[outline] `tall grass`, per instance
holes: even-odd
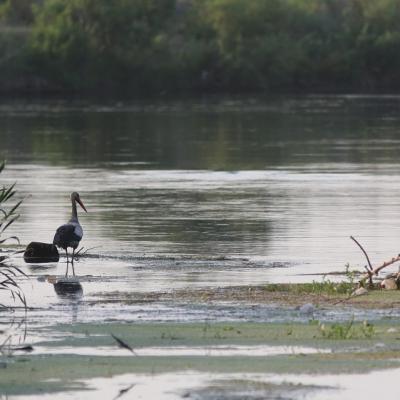
[[[5,246],[4,243],[10,240],[15,240],[19,242],[18,237],[14,236],[9,236],[4,238],[6,231],[19,217],[17,211],[23,201],[21,200],[10,205],[10,200],[12,200],[16,193],[15,183],[10,186],[3,186],[0,190],[0,246]],[[3,255],[1,254],[2,250],[0,247],[0,290],[5,291],[13,298],[14,303],[19,301],[26,308],[27,305],[25,296],[18,282],[18,277],[22,276],[26,276],[26,274],[16,266],[11,265],[7,262],[9,259],[9,254]],[[4,170],[5,162],[0,163],[0,173]],[[0,308],[8,308],[5,304],[0,304]]]

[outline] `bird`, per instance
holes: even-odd
[[[76,192],[72,192],[70,197],[72,205],[72,214],[70,220],[65,224],[57,228],[53,241],[53,244],[65,250],[66,255],[67,259],[67,266],[66,277],[68,274],[68,267],[69,263],[68,252],[68,247],[73,249],[71,265],[72,265],[73,274],[75,277],[74,264],[73,266],[75,251],[79,244],[79,243],[83,236],[83,230],[79,222],[77,212],[76,201],[80,205],[85,212],[87,212],[85,207],[80,198],[80,195]]]

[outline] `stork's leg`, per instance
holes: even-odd
[[[67,265],[66,272],[65,276],[67,277],[68,276],[69,262],[67,249],[65,249],[67,261]]]
[[[74,256],[75,248],[73,248],[72,261],[71,266],[72,264],[73,276],[75,276],[74,265]]]

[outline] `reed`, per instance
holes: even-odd
[[[21,204],[22,200],[13,203],[13,199],[16,193],[15,187],[15,183],[10,186],[3,186],[0,190],[0,290],[6,291],[12,298],[16,306],[18,302],[22,303],[25,309],[27,308],[27,304],[25,296],[20,286],[18,281],[21,276],[26,276],[26,274],[19,268],[10,264],[10,253],[2,254],[2,247],[7,241],[16,240],[19,244],[19,240],[17,236],[9,236],[5,237],[6,231],[20,216],[17,211]],[[0,165],[0,173],[4,170],[5,162],[3,161]],[[0,303],[0,308],[10,308],[10,307]]]

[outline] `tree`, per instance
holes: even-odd
[[[140,85],[152,79],[146,67],[154,65],[153,59],[160,50],[163,29],[175,11],[175,0],[170,0],[45,0],[42,6],[35,8],[36,21],[34,27],[31,44],[34,55],[46,72],[51,74],[52,79],[64,84],[86,88],[114,86]]]

